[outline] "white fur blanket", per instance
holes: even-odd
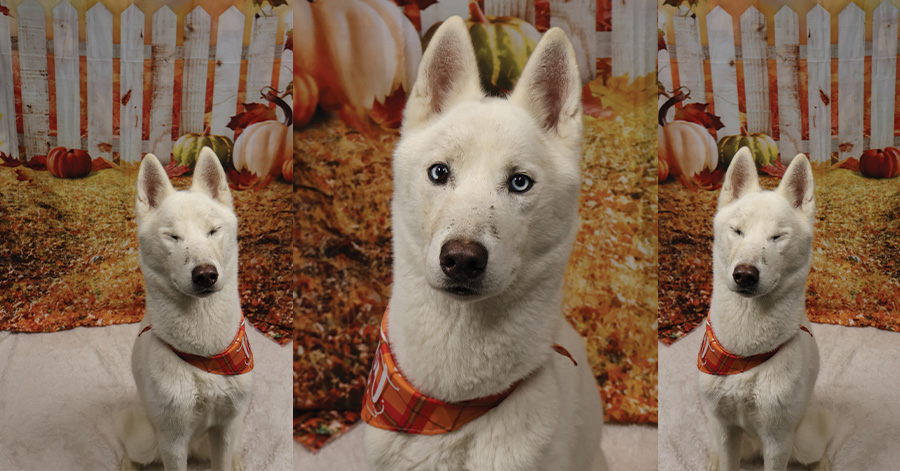
[[[122,456],[122,448],[115,434],[114,419],[119,410],[138,398],[130,366],[131,348],[138,331],[138,324],[78,329],[40,334],[0,332],[0,470],[117,470]],[[242,442],[245,470],[292,470],[292,351],[291,344],[281,347],[248,325],[247,331],[254,354],[254,388]],[[191,469],[208,469],[209,464],[200,462],[191,464]],[[145,469],[163,469],[159,466]]]
[[[836,419],[836,435],[827,450],[834,470],[877,471],[899,469],[900,449],[896,445],[896,437],[900,437],[900,410],[897,399],[900,385],[900,334],[870,328],[857,328],[813,323],[812,330],[820,351],[820,370],[815,393]],[[699,399],[696,362],[703,329],[696,329],[670,347],[659,342],[659,388],[660,392],[659,453],[660,470],[694,470],[705,469],[709,443],[705,422]],[[755,471],[763,469],[761,460],[742,463],[742,469]],[[791,470],[807,469],[792,465]]]

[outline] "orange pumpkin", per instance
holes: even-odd
[[[311,75],[302,71],[294,75],[294,82],[293,87],[294,99],[293,122],[296,127],[302,127],[308,123],[314,115],[318,101],[319,94],[317,84]]]
[[[92,159],[86,151],[78,149],[69,149],[59,146],[50,150],[47,157],[47,167],[51,175],[60,178],[81,178],[90,174],[92,169]]]
[[[282,167],[282,175],[285,181],[289,183],[293,183],[293,161],[294,160],[290,159],[285,161]]]
[[[324,109],[337,110],[346,105],[356,110],[371,110],[375,101],[382,102],[401,86],[406,91],[410,90],[415,79],[422,53],[419,36],[411,22],[394,3],[388,0],[333,0],[309,2],[304,0],[295,2],[295,21],[301,22],[294,27],[295,70],[305,71],[313,76],[319,88],[319,103]]]
[[[276,177],[282,174],[282,169],[285,162],[292,159],[293,151],[292,114],[290,107],[282,100],[270,91],[266,94],[266,98],[281,107],[284,113],[285,119],[284,123],[273,120],[257,122],[245,128],[235,142],[233,152],[233,162],[235,169],[239,172],[245,168],[258,177],[262,178],[271,176]]]
[[[667,180],[669,173],[669,167],[668,163],[664,160],[659,159],[658,164],[658,182],[661,183]]]
[[[859,162],[859,168],[862,175],[871,178],[892,178],[900,175],[900,149],[890,146],[883,149],[872,149],[864,151]]]
[[[668,124],[665,119],[666,113],[676,103],[684,99],[686,95],[681,93],[677,93],[659,108],[658,121],[658,159],[668,165],[670,175],[692,177],[706,169],[713,171],[717,167],[719,158],[716,141],[705,127],[697,123],[680,120],[676,120]]]

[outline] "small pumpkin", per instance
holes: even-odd
[[[669,173],[669,167],[668,163],[664,160],[660,159],[658,162],[658,182],[660,183],[664,182],[668,179]]]
[[[47,167],[51,175],[60,178],[81,178],[90,174],[92,169],[92,159],[86,151],[78,149],[68,149],[65,147],[59,146],[51,149],[47,156]]]
[[[318,87],[312,76],[302,71],[294,75],[293,91],[294,95],[293,123],[298,127],[302,127],[308,123],[314,115],[318,101]]]
[[[294,160],[290,159],[285,161],[282,167],[282,175],[285,181],[289,183],[293,183],[293,161]]]
[[[718,166],[718,154],[715,140],[705,127],[697,123],[680,120],[676,120],[668,124],[665,117],[669,109],[676,103],[686,98],[686,94],[676,93],[660,107],[658,115],[658,158],[661,165],[664,161],[668,169],[668,175],[692,177],[700,173],[705,169],[712,171]]]
[[[225,169],[231,163],[233,145],[231,139],[226,136],[210,135],[210,130],[208,127],[201,133],[189,133],[182,136],[176,141],[173,151],[173,158],[176,163],[193,168],[197,161],[200,151],[203,147],[210,147],[214,152]]]
[[[889,146],[882,149],[872,149],[864,151],[859,162],[859,168],[862,175],[871,178],[893,178],[900,175],[900,148]]]
[[[760,168],[767,165],[774,165],[778,160],[778,149],[773,138],[763,133],[749,133],[746,128],[742,128],[742,134],[722,137],[718,142],[719,158],[720,162],[727,168],[730,164],[738,150],[743,147],[747,146],[750,150],[757,168]]]
[[[535,27],[520,18],[512,17],[485,16],[477,3],[469,3],[470,17],[466,23],[474,47],[483,89],[490,94],[496,96],[503,95],[511,91],[522,72],[528,59],[541,37]],[[441,23],[435,23],[423,36],[423,50],[425,50]]]
[[[270,91],[264,96],[270,101],[282,108],[285,118],[284,124],[273,119],[255,123],[245,128],[235,142],[234,151],[234,168],[239,172],[246,168],[253,174],[261,178],[270,176],[275,177],[283,174],[283,166],[286,161],[292,160],[293,150],[292,115],[291,108],[280,98]]]

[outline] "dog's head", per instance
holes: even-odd
[[[395,187],[393,205],[394,255],[431,287],[458,299],[477,300],[500,293],[515,280],[522,281],[539,276],[561,278],[577,226],[577,202],[579,189],[582,123],[580,79],[574,51],[563,31],[555,27],[545,34],[530,57],[515,89],[508,98],[487,98],[481,88],[474,50],[462,18],[452,17],[439,28],[424,55],[404,115],[402,138],[396,149],[393,163]]]
[[[195,167],[191,188],[185,191],[175,191],[158,159],[152,154],[146,155],[141,164],[138,177],[136,210],[142,270],[147,283],[160,283],[188,296],[205,297],[219,291],[237,275],[237,220],[233,211],[233,203],[224,171],[216,155],[211,149],[204,147],[201,151]]]
[[[811,247],[815,214],[814,180],[811,166],[805,155],[801,154],[794,158],[775,191],[765,191],[760,188],[756,167],[749,149],[745,147],[739,150],[727,171],[719,198],[718,211],[714,220],[714,271],[719,272],[730,290],[746,297],[763,296],[773,291],[782,283],[801,277],[805,280],[811,264]]]

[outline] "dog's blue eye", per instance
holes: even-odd
[[[442,164],[436,164],[429,167],[428,174],[431,181],[437,184],[445,184],[449,176],[450,170],[446,165]]]
[[[528,191],[532,187],[534,183],[532,179],[525,175],[521,174],[516,174],[511,177],[509,181],[509,189],[514,192],[521,193]]]

